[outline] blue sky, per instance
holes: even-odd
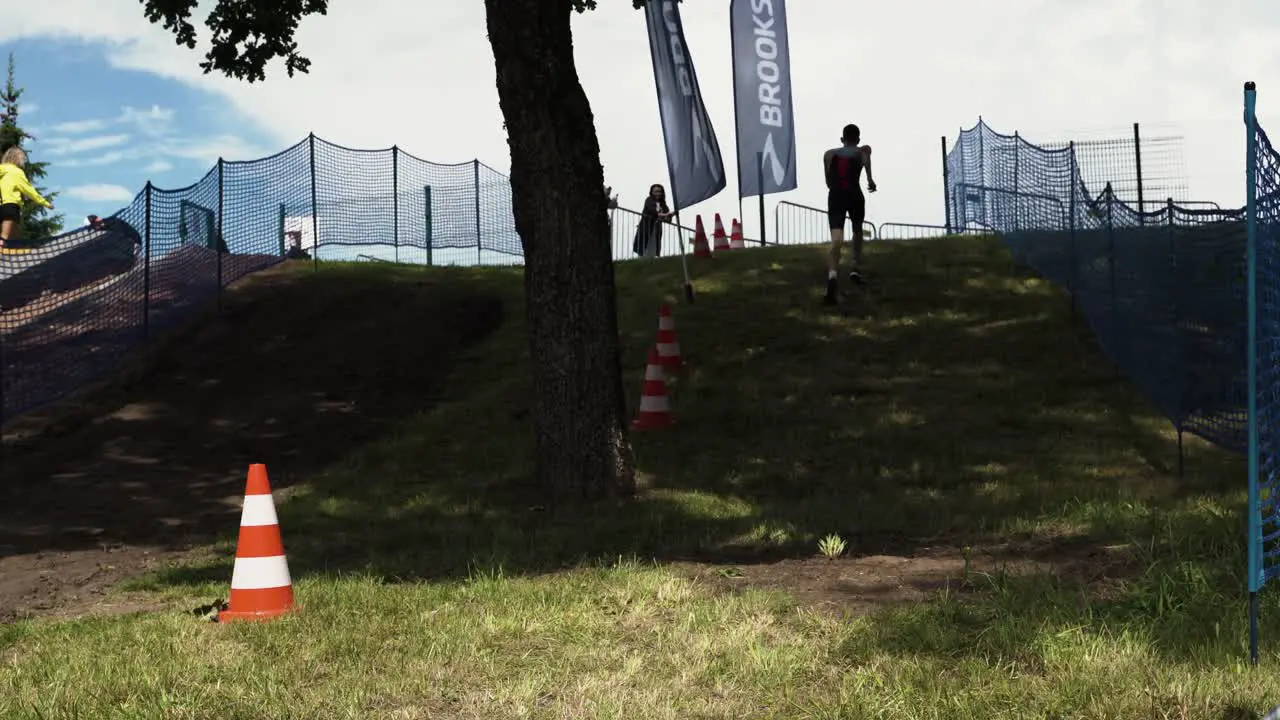
[[[225,153],[228,160],[251,159],[277,150],[266,134],[219,96],[148,72],[111,68],[104,60],[103,44],[72,40],[21,40],[0,45],[0,54],[14,53],[17,84],[24,89],[20,122],[37,140],[28,146],[32,159],[50,163],[44,186],[61,192],[55,203],[70,228],[82,223],[86,214],[108,215],[127,204],[150,181],[162,188],[179,188],[198,180]]]

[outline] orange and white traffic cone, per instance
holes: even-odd
[[[700,258],[708,258],[712,257],[712,253],[707,238],[700,213],[695,219],[694,256]]]
[[[646,430],[667,427],[675,424],[666,390],[665,376],[656,346],[650,346],[639,410],[632,424],[633,429]]]
[[[745,242],[742,231],[742,226],[739,220],[735,218],[732,221],[731,226],[730,249],[745,249]]]
[[[675,331],[675,322],[669,306],[664,303],[660,309],[656,348],[660,363],[665,370],[678,370],[683,367],[684,363]]]
[[[269,620],[292,610],[294,597],[291,579],[265,465],[253,464],[249,468],[227,610],[218,613],[218,621],[245,620]]]
[[[719,213],[714,214],[714,228],[713,232],[714,248],[714,252],[718,252],[730,249],[729,242]]]

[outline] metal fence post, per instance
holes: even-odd
[[[225,196],[224,175],[225,161],[220,157],[217,164],[218,174],[218,212],[216,228],[217,245],[216,249],[217,295],[217,306],[220,311],[222,306],[223,255],[225,222],[224,217],[225,208],[224,203]]]
[[[320,244],[318,229],[317,182],[315,143],[315,136],[313,132],[308,136],[309,148],[310,192],[311,208],[311,222],[313,230],[313,245],[312,249],[313,265],[313,270],[318,270],[318,259]]]
[[[479,163],[477,158],[473,162],[473,183],[475,194],[474,210],[475,214],[475,229],[477,245],[477,265],[482,264],[481,229],[480,202]]]
[[[144,213],[144,262],[143,305],[142,313],[144,343],[150,340],[150,301],[151,279],[152,213],[152,199],[153,185],[149,180],[145,186]]]
[[[1107,250],[1109,269],[1109,278],[1111,305],[1111,332],[1115,333],[1118,328],[1118,312],[1117,281],[1115,267],[1114,224],[1113,205],[1114,195],[1112,183],[1108,182],[1105,187],[1106,205],[1106,222]]]
[[[430,185],[425,185],[424,190],[425,239],[426,251],[426,264],[431,267],[433,260],[432,256],[433,250],[433,226],[432,203],[432,193]]]
[[[285,203],[281,203],[279,207],[278,216],[278,227],[279,249],[282,257],[287,256],[286,225],[286,218],[287,208]]]
[[[1069,275],[1069,290],[1071,311],[1073,315],[1076,311],[1079,270],[1078,265],[1077,237],[1077,210],[1076,199],[1078,186],[1076,182],[1077,176],[1077,168],[1074,141],[1070,141],[1069,146],[1070,165],[1069,196],[1069,259],[1071,267]]]
[[[1140,127],[1138,122],[1133,122],[1133,129],[1136,179],[1137,185],[1137,201],[1139,213],[1139,225],[1145,225],[1145,217],[1141,214],[1145,212],[1144,187],[1142,169],[1142,161]]]
[[[398,174],[398,145],[393,145],[392,152],[393,190],[393,255],[395,263],[399,263],[399,201]]]
[[[1016,232],[1021,230],[1021,203],[1019,195],[1019,173],[1020,137],[1019,131],[1014,131],[1014,138],[1013,185],[1013,189],[1012,200],[1015,204],[1014,213],[1014,226]]]
[[[981,115],[980,114],[977,129],[978,133],[979,159],[979,166],[978,170],[979,180],[978,185],[984,188],[988,186],[985,171],[985,143],[983,130],[985,126]],[[990,227],[987,208],[986,195],[985,190],[980,196],[982,209],[981,216],[981,220],[984,227]]]
[[[965,175],[961,175],[960,182],[955,184],[950,193],[950,202],[952,211],[955,216],[952,229],[957,234],[965,234],[967,226],[967,200],[962,186],[965,180]]]
[[[1260,488],[1259,426],[1257,414],[1257,297],[1256,289],[1257,259],[1257,148],[1256,89],[1254,82],[1247,82],[1244,87],[1244,110],[1246,129],[1246,256],[1247,288],[1246,316],[1247,326],[1247,402],[1248,442],[1247,446],[1248,480],[1248,531],[1247,546],[1249,609],[1250,660],[1255,667],[1258,662],[1258,592],[1264,583],[1262,552],[1262,530]]]
[[[941,135],[942,165],[944,188],[944,202],[945,224],[947,236],[952,234],[952,218],[950,196],[950,180],[947,155],[948,155],[947,138]]]
[[[761,236],[760,243],[762,247],[766,245],[766,230],[765,226],[766,220],[764,182],[764,170],[763,166],[764,156],[763,152],[757,152],[756,163],[759,194],[758,199],[758,210]],[[861,232],[861,227],[853,228],[853,232],[857,233]]]
[[[1177,400],[1173,423],[1176,431],[1178,460],[1177,469],[1179,478],[1184,476],[1184,467],[1183,418],[1186,391],[1185,354],[1184,337],[1181,327],[1181,290],[1183,285],[1180,281],[1180,269],[1178,261],[1178,244],[1176,240],[1175,223],[1176,216],[1174,200],[1171,196],[1167,201],[1167,230],[1171,267],[1171,280],[1174,341],[1174,372],[1177,388]]]

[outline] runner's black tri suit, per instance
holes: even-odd
[[[852,232],[861,233],[866,213],[866,200],[860,185],[860,178],[865,163],[861,145],[839,147],[828,151],[830,159],[826,169],[826,181],[829,189],[828,204],[829,227],[834,230],[843,228],[846,217],[852,221]]]

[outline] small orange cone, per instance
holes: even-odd
[[[718,252],[730,249],[728,239],[719,213],[714,214],[714,228],[713,232],[714,248],[714,252]]]
[[[218,621],[237,620],[268,620],[293,610],[293,588],[265,465],[254,464],[249,467],[235,560],[233,569],[228,607],[218,614]]]
[[[675,421],[666,391],[665,377],[656,346],[650,346],[639,410],[632,424],[633,428],[639,430],[655,429],[674,425]]]
[[[742,231],[742,227],[740,221],[736,218],[732,220],[731,228],[730,249],[745,249],[745,243]]]
[[[660,363],[665,370],[678,370],[683,367],[684,363],[675,331],[675,323],[669,305],[664,303],[660,309],[656,348]]]
[[[702,219],[700,214],[696,216],[695,226],[694,247],[694,256],[701,258],[709,258],[713,256],[709,246]]]

